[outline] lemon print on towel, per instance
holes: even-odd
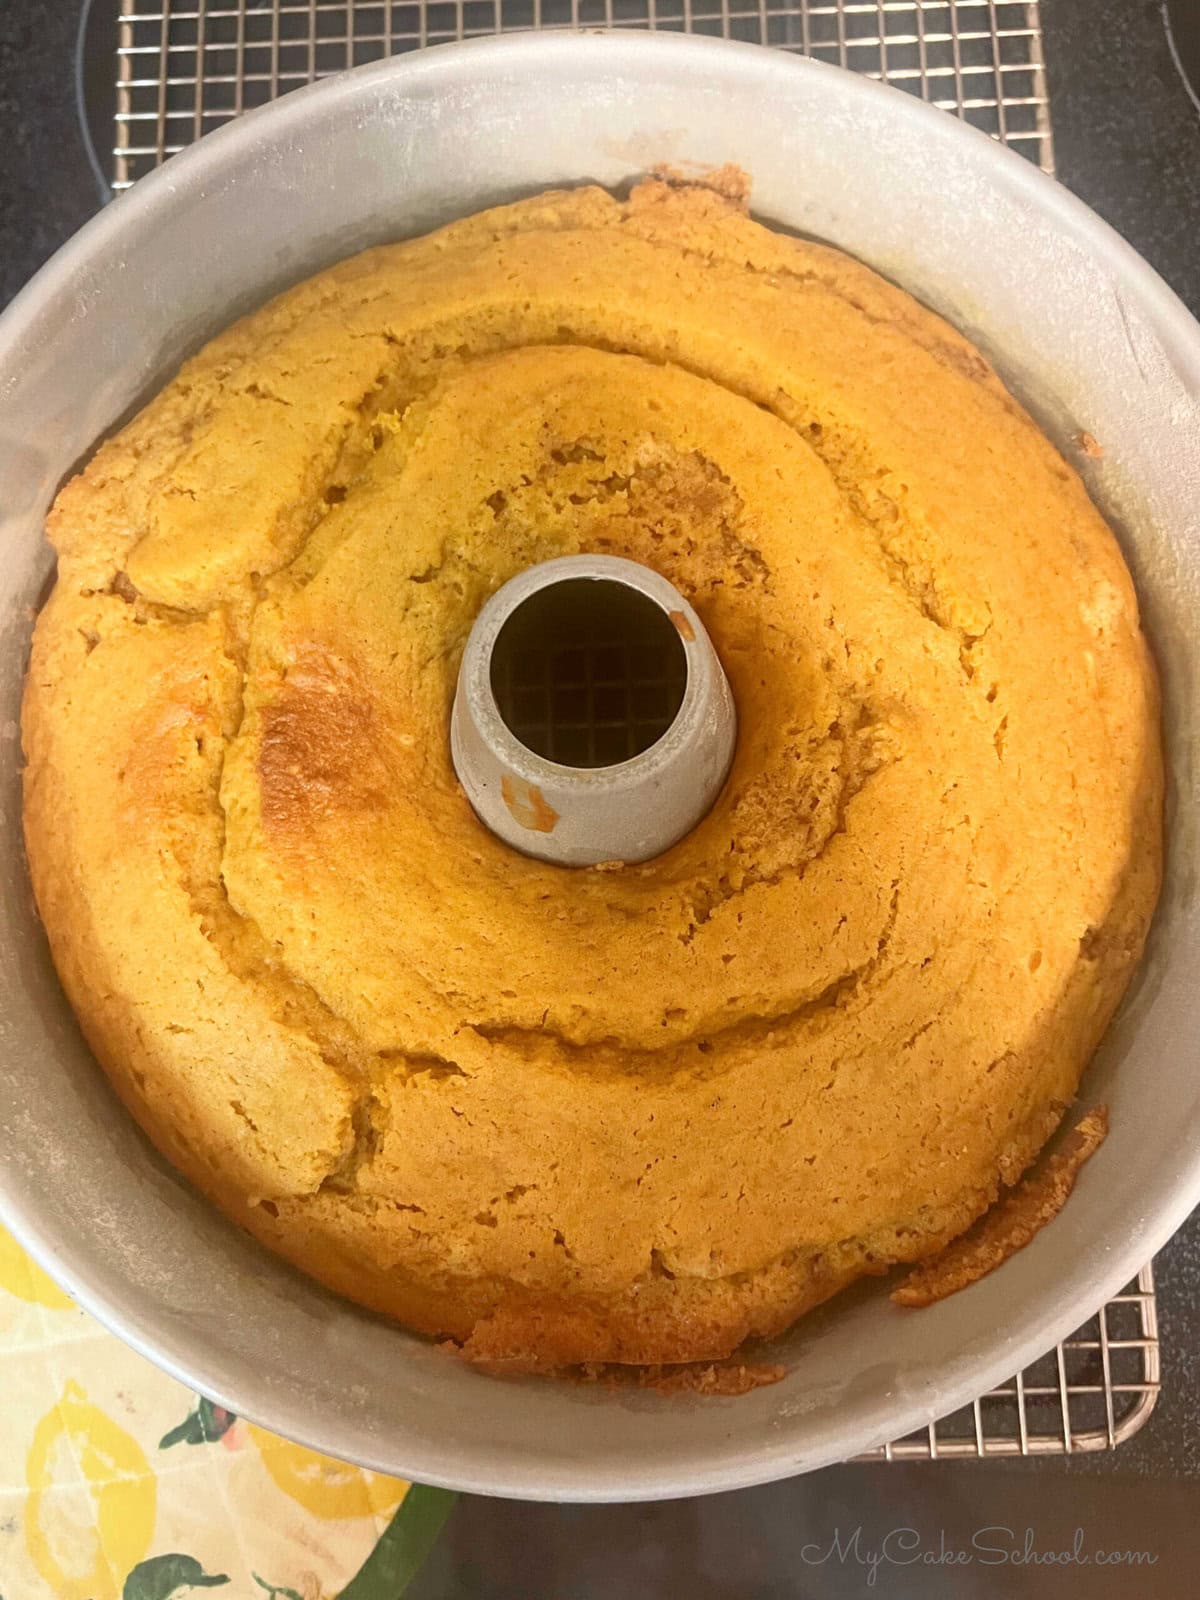
[[[257,1447],[268,1474],[281,1490],[310,1513],[324,1519],[364,1517],[390,1511],[404,1499],[409,1487],[405,1481],[368,1471],[326,1456],[247,1423],[245,1428]]]
[[[34,1303],[50,1309],[70,1310],[74,1303],[24,1251],[4,1228],[0,1226],[0,1288],[25,1301]]]
[[[67,1381],[58,1404],[36,1424],[26,1462],[28,1493],[23,1529],[31,1560],[57,1600],[119,1600],[126,1576],[145,1557],[155,1528],[156,1484],[145,1454],[134,1439],[94,1404],[75,1381]],[[72,1462],[77,1462],[87,1488],[73,1483]]]

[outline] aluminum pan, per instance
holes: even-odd
[[[436,49],[325,82],[247,117],[177,158],[81,230],[0,318],[0,827],[0,1130],[4,1219],[50,1271],[108,1326],[174,1375],[283,1434],[383,1470],[484,1493],[562,1500],[650,1499],[736,1488],[818,1467],[907,1432],[1001,1381],[1081,1323],[1161,1245],[1200,1197],[1200,1076],[1195,1012],[1198,960],[1194,778],[1200,585],[1200,329],[1151,269],[1085,207],[1010,152],[896,91],[779,53],[720,41],[620,34],[519,36]],[[1086,1080],[1087,1097],[1109,1101],[1114,1129],[1057,1222],[987,1281],[918,1315],[894,1309],[879,1287],[854,1290],[777,1344],[787,1379],[736,1401],[607,1395],[562,1384],[494,1381],[308,1283],[222,1220],[159,1160],[121,1111],[80,1038],[54,977],[33,911],[19,840],[17,713],[31,613],[50,568],[39,525],[58,483],[95,439],[159,386],[185,353],[265,295],[349,252],[560,181],[622,180],[656,160],[737,161],[754,174],[757,213],[839,244],[880,268],[970,332],[1061,444],[1082,427],[1108,449],[1086,472],[1094,495],[1125,538],[1165,674],[1172,773],[1171,873],[1142,976]]]

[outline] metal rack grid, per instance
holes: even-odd
[[[203,134],[254,106],[336,71],[431,44],[522,28],[631,28],[709,34],[769,44],[859,71],[912,92],[991,134],[1053,173],[1053,152],[1037,0],[369,0],[117,0],[115,134],[111,149],[113,189],[122,189]],[[1159,1390],[1160,1369],[1153,1273],[1150,1266],[1075,1334],[1017,1376],[954,1414],[859,1459],[881,1461],[1057,1455],[1111,1449],[1138,1430],[1153,1410]]]
[[[963,1408],[923,1429],[856,1459],[863,1461],[902,1461],[1074,1454],[1112,1449],[1136,1432],[1151,1415],[1160,1390],[1160,1367],[1153,1271],[1149,1263],[1131,1283],[1070,1337],[1014,1377]]]
[[[221,123],[294,88],[343,69],[433,44],[520,29],[624,28],[706,34],[771,45],[849,68],[912,92],[1000,139],[1052,172],[1053,156],[1037,0],[119,0],[116,91],[116,135],[112,152],[112,185],[118,190]]]
[[[686,656],[676,627],[650,600],[635,604],[619,585],[579,580],[545,588],[513,613],[494,644],[491,661],[491,685],[502,720],[521,743],[542,757],[573,767],[595,769],[632,759],[655,744],[671,728],[683,700],[687,678]],[[617,599],[606,605],[603,590],[617,591]],[[577,591],[584,585],[592,592],[585,600]]]

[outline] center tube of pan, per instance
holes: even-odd
[[[733,698],[715,649],[697,614],[672,584],[648,567],[617,557],[580,555],[538,563],[504,585],[479,612],[464,651],[451,718],[451,750],[457,774],[478,817],[493,833],[523,853],[565,866],[635,863],[658,855],[690,831],[711,808],[728,774],[737,736]]]

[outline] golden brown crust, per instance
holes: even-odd
[[[339,1290],[495,1366],[709,1364],[780,1329],[853,1278],[940,1250],[1015,1182],[1055,1128],[1138,958],[1159,885],[1162,783],[1156,687],[1128,571],[1080,482],[960,335],[854,261],[759,227],[723,194],[648,181],[622,203],[597,190],[545,195],[349,261],[273,302],[216,340],[60,494],[49,523],[61,577],[38,623],[25,703],[26,833],[36,895],[65,987],[103,1066],[150,1135],[201,1188],[271,1247]],[[656,862],[575,875],[518,857],[478,826],[453,776],[444,730],[460,649],[478,605],[523,565],[586,547],[655,565],[690,598],[716,641],[739,704],[739,751],[724,795],[695,832]]]
[[[286,684],[263,712],[258,743],[257,780],[263,827],[277,840],[304,838],[331,806],[348,815],[386,810],[390,777],[382,745],[386,735],[371,699],[326,651],[303,652],[289,667]]]
[[[948,1297],[984,1277],[1025,1246],[1059,1213],[1072,1191],[1080,1169],[1099,1148],[1108,1132],[1108,1108],[1098,1107],[1084,1115],[1047,1160],[1030,1173],[972,1228],[910,1273],[891,1295],[892,1302],[909,1307],[924,1307]]]

